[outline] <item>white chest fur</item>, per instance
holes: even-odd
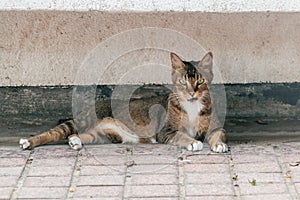
[[[188,132],[191,137],[195,137],[198,127],[198,117],[200,112],[203,107],[203,105],[198,101],[185,101],[181,103],[181,105],[187,114],[189,122],[189,127],[185,127],[188,129]]]

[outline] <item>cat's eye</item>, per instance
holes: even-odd
[[[200,79],[196,82],[200,85],[204,83],[204,79],[202,78]]]
[[[186,85],[186,80],[182,79],[180,79],[179,82],[181,85]]]

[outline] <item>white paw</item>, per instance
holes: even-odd
[[[80,150],[82,147],[82,143],[79,137],[75,136],[74,136],[70,138],[69,138],[68,142],[70,147],[75,150]]]
[[[195,141],[195,142],[189,145],[188,144],[187,150],[192,151],[198,151],[203,149],[203,143],[199,141]]]
[[[19,145],[21,149],[25,150],[29,148],[30,146],[30,142],[26,139],[20,139],[19,141]]]
[[[213,151],[217,153],[224,153],[228,151],[228,147],[225,143],[221,143],[216,145],[212,148],[212,152]]]

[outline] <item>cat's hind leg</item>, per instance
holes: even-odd
[[[73,120],[69,120],[57,126],[50,130],[28,138],[23,138],[19,140],[19,144],[20,146],[23,150],[27,149],[31,149],[37,146],[38,146],[52,142],[55,142],[65,140],[71,135],[73,134],[77,134],[77,129],[75,124]]]

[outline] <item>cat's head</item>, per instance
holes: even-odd
[[[196,62],[191,60],[190,62],[184,61],[178,56],[174,53],[170,54],[171,58],[172,68],[172,81],[174,85],[174,92],[185,99],[189,101],[196,100],[203,95],[203,91],[208,92],[208,86],[211,82],[213,78],[212,66],[213,62],[213,57],[211,52],[208,52],[201,60]]]

